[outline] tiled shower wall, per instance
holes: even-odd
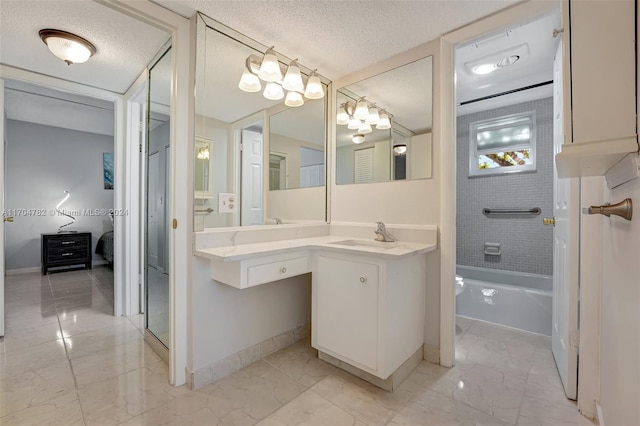
[[[547,275],[552,275],[553,228],[542,224],[542,217],[553,217],[553,113],[552,98],[543,99],[457,117],[457,264],[462,265]],[[536,110],[536,171],[476,177],[469,178],[469,126],[471,122]],[[488,217],[482,214],[482,208],[530,209],[538,206],[542,211],[540,215],[517,218],[504,218]],[[484,242],[501,242],[502,255],[498,256],[484,255]]]

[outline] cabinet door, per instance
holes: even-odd
[[[377,370],[378,354],[378,265],[318,256],[317,281],[317,344],[320,350],[325,349],[340,357],[360,364],[374,370]]]

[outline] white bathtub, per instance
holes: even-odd
[[[465,289],[456,299],[456,314],[463,316],[499,324],[545,335],[551,335],[552,325],[552,291],[553,281],[551,276],[529,274],[457,265],[457,274],[464,278]]]

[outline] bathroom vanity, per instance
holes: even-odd
[[[294,235],[300,235],[293,226],[263,227],[238,229],[231,239],[233,245],[196,249],[196,255],[210,259],[212,280],[240,289],[244,289],[307,273],[312,273],[312,346],[318,349],[320,358],[357,375],[387,390],[392,390],[404,377],[395,377],[394,373],[407,362],[406,370],[409,374],[421,359],[424,339],[426,264],[427,253],[436,249],[435,226],[421,232],[405,229],[406,234],[426,237],[421,241],[381,242],[361,236],[374,235],[372,225],[361,226],[345,231],[344,227],[325,225],[307,229],[302,238],[277,239],[274,229]],[[245,244],[235,244],[236,240],[244,240]],[[393,232],[402,234],[401,229],[395,228]],[[252,241],[249,232],[256,233]]]

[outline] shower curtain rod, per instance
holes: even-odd
[[[486,96],[471,100],[462,102],[457,106],[461,106],[473,103],[490,99],[510,94],[535,88],[540,87],[551,84],[553,84],[553,80],[543,82],[532,85],[526,86],[520,88],[507,91],[491,95]]]

